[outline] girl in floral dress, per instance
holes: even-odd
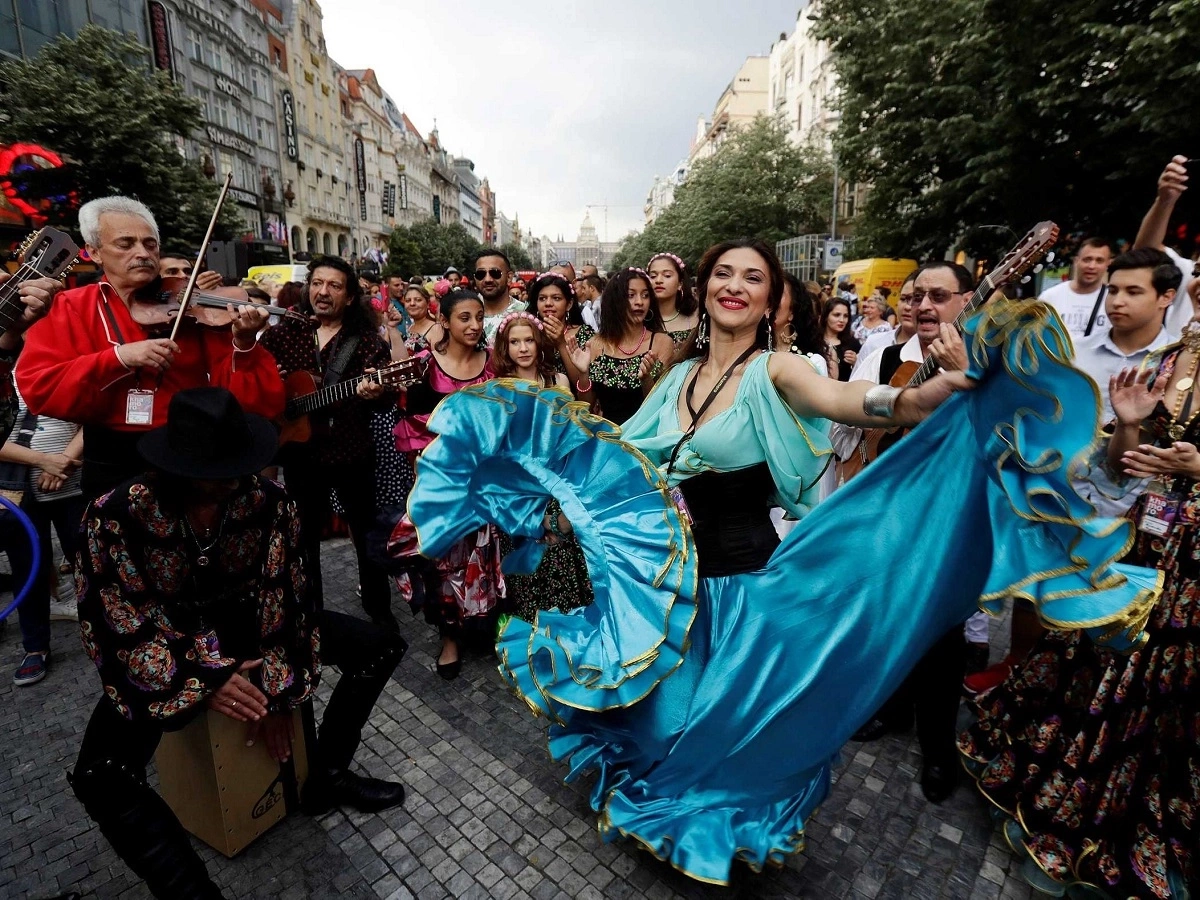
[[[492,638],[498,607],[507,592],[499,564],[501,556],[497,530],[489,525],[467,536],[429,566],[422,561],[417,550],[416,532],[406,515],[395,526],[388,544],[389,555],[408,561],[420,572],[424,598],[417,598],[408,575],[396,578],[401,594],[415,607],[423,606],[426,621],[438,627],[443,642],[436,669],[443,678],[453,679],[460,673],[462,641]],[[427,357],[429,363],[423,381],[406,389],[400,419],[395,428],[396,448],[416,459],[434,437],[425,427],[430,415],[441,400],[458,389],[486,381],[494,377],[488,352],[483,347],[483,303],[478,294],[467,290],[453,290],[441,300],[441,338],[430,348],[415,355]]]
[[[583,552],[572,534],[568,539],[548,546],[535,572],[531,575],[506,574],[507,601],[514,614],[533,623],[538,612],[556,609],[564,612],[592,603],[592,588]],[[552,348],[546,334],[550,328],[530,313],[514,313],[502,321],[497,331],[494,366],[497,378],[522,379],[543,388],[556,388],[569,394],[566,376],[555,369],[551,355]],[[502,535],[501,543],[506,555],[512,548],[511,540]],[[553,516],[562,511],[553,499],[548,506]]]
[[[980,720],[960,736],[959,746],[985,797],[995,805],[1011,847],[1026,858],[1022,871],[1027,881],[1046,894],[1114,898],[1183,898],[1200,892],[1197,818],[1200,813],[1200,457],[1200,395],[1200,324],[1192,323],[1184,341],[1151,355],[1139,373],[1129,370],[1111,380],[1110,393],[1117,420],[1115,436],[1108,441],[1103,462],[1094,464],[1093,483],[1139,494],[1131,512],[1138,531],[1127,562],[1160,568],[1166,584],[1147,627],[1148,642],[1127,656],[1096,648],[1081,632],[1048,632],[1003,684],[978,698]]]

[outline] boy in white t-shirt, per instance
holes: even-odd
[[[1099,237],[1089,237],[1082,242],[1073,260],[1071,279],[1044,290],[1039,299],[1053,306],[1059,314],[1071,336],[1078,337],[1087,333],[1107,331],[1108,323],[1101,294],[1104,288],[1106,271],[1113,258],[1113,248],[1109,240]]]

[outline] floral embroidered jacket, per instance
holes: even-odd
[[[305,578],[299,551],[299,522],[296,509],[280,484],[252,475],[228,502],[216,547],[206,552],[212,563],[201,568],[193,536],[183,528],[183,516],[161,506],[154,478],[145,475],[126,483],[89,505],[76,570],[76,589],[83,644],[100,673],[105,694],[127,720],[178,722],[220,688],[246,659],[262,657],[262,667],[244,674],[266,694],[272,712],[294,708],[310,698],[319,680],[319,637],[312,603],[306,599]],[[235,657],[228,644],[237,644],[243,650]]]

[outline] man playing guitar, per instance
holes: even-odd
[[[915,717],[923,759],[921,786],[927,799],[938,804],[949,796],[957,782],[956,727],[959,693],[966,666],[966,644],[961,623],[949,629],[925,655],[889,702],[854,735],[856,740],[874,740],[891,731],[907,730]],[[965,267],[948,261],[933,261],[918,270],[913,287],[913,311],[918,332],[906,344],[887,346],[864,360],[850,380],[863,380],[889,385],[905,363],[920,364],[931,356],[944,371],[961,371],[967,369],[967,349],[953,323],[972,295],[975,283]],[[835,423],[829,433],[836,453],[843,461],[859,451],[863,430]],[[908,376],[901,374],[901,385],[908,382]],[[902,434],[888,435],[894,443]]]
[[[370,427],[371,404],[361,402],[379,399],[385,389],[379,384],[364,380],[357,386],[356,395],[311,415],[312,437],[307,443],[290,443],[278,455],[288,489],[298,508],[310,587],[316,608],[321,608],[320,538],[334,489],[345,512],[358,562],[363,608],[376,624],[394,631],[398,627],[392,614],[390,585],[385,571],[368,558],[365,539],[375,519],[375,449]],[[339,257],[319,257],[310,264],[305,296],[297,311],[315,317],[316,326],[288,319],[268,329],[260,340],[285,374],[307,370],[326,386],[357,378],[386,366],[390,361],[390,346],[376,331],[355,270]]]
[[[82,205],[78,218],[90,257],[105,271],[102,281],[59,294],[50,314],[29,331],[18,377],[19,387],[31,412],[84,424],[83,488],[85,495],[97,496],[143,468],[135,446],[141,434],[164,424],[171,397],[182,389],[212,385],[228,388],[248,411],[273,418],[282,412],[284,401],[283,383],[269,353],[257,346],[256,336],[269,316],[251,305],[236,310],[229,332],[184,322],[176,340],[153,336],[132,318],[131,306],[143,297],[152,296],[159,277],[159,234],[153,214],[142,203],[127,197],[105,197]]]

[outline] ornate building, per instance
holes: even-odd
[[[426,141],[431,153],[431,181],[433,218],[438,222],[448,224],[459,222],[461,218],[460,205],[459,178],[450,156],[440,143],[438,131],[436,125]]]
[[[577,270],[584,265],[595,265],[600,271],[605,272],[609,269],[613,258],[620,246],[620,242],[600,242],[588,211],[581,225],[577,240],[573,242],[564,242],[560,236],[558,241],[552,242],[550,251],[551,261],[564,261],[572,263]]]

